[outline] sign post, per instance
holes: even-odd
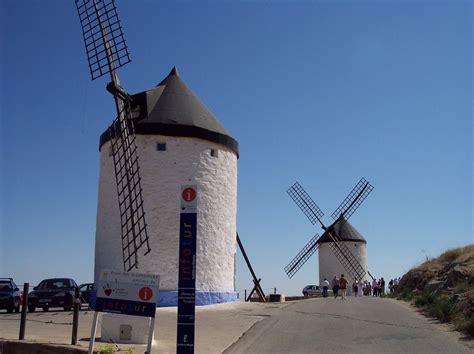
[[[194,353],[195,315],[195,294],[196,272],[196,251],[197,229],[197,189],[195,185],[186,185],[181,188],[180,198],[181,202],[179,244],[179,268],[178,291],[177,337],[177,354],[190,354]]]
[[[109,270],[102,270],[97,291],[97,295],[88,353],[91,354],[94,346],[98,317],[100,312],[147,317],[151,317],[151,324],[149,330],[147,353],[150,354],[153,340],[156,306],[157,297],[159,285],[159,275],[150,274],[130,273],[121,271]]]

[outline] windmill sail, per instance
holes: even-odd
[[[119,18],[117,12],[114,0],[76,0],[75,2],[82,29],[91,78],[94,80],[120,67],[125,65],[131,61]]]
[[[343,222],[349,219],[362,203],[371,192],[374,188],[368,181],[363,178],[361,178],[357,184],[339,206],[331,215],[334,220],[338,220],[340,217]]]
[[[321,223],[320,219],[324,214],[318,206],[307,193],[301,185],[297,182],[287,190],[288,194],[307,217],[313,225],[318,221]]]
[[[138,251],[145,246],[144,255],[148,254],[150,250],[144,211],[137,150],[133,126],[130,111],[130,97],[121,86],[116,69],[130,62],[130,58],[115,4],[115,0],[75,0],[76,6],[80,21],[92,80],[109,73],[112,82],[107,85],[107,90],[113,94],[116,103],[117,117],[109,128],[115,172],[119,207],[121,222],[121,232],[124,270],[129,271],[134,268],[138,268]]]
[[[150,252],[149,242],[144,210],[138,159],[132,120],[119,119],[120,116],[115,119],[113,123],[109,128],[116,180],[121,224],[122,247],[123,255],[124,269],[128,271],[138,267],[138,249],[145,247],[144,256]],[[124,107],[126,117],[129,116],[130,107],[127,103]]]
[[[306,262],[316,251],[319,247],[318,241],[320,237],[317,233],[303,248],[294,258],[284,269],[288,277],[291,279],[293,276]]]

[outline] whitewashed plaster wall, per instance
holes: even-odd
[[[338,259],[330,247],[328,243],[321,243],[319,249],[319,280],[320,282],[327,278],[331,282],[335,274],[339,278],[342,273],[348,281],[348,287],[349,293],[352,286],[354,279],[351,278],[347,271],[343,267]],[[346,241],[344,243],[349,249],[362,266],[364,270],[368,270],[367,248],[366,243],[360,242],[352,242]],[[368,275],[366,274],[362,281],[367,279]]]
[[[174,137],[155,135],[136,135],[148,232],[150,240],[151,253],[144,257],[139,257],[139,268],[136,272],[155,273],[160,275],[160,289],[165,290],[177,290],[178,270],[180,191],[181,185],[196,184],[198,189],[197,263],[196,288],[205,291],[234,291],[236,236],[237,155],[229,149],[208,141],[195,138]],[[110,155],[110,141],[102,146],[100,154],[100,169],[96,237],[95,264],[95,280],[97,283],[100,269],[106,268],[123,270],[120,222],[113,159]],[[166,143],[166,151],[157,151],[157,143]],[[218,149],[218,157],[211,156],[211,149]]]

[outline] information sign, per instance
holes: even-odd
[[[98,287],[97,292],[95,311],[149,317],[155,317],[157,296],[159,284],[159,275],[147,274],[130,273],[112,270],[102,270]]]
[[[106,269],[101,271],[98,285],[96,301],[89,345],[88,354],[92,354],[95,341],[95,336],[100,312],[130,315],[137,316],[151,317],[151,322],[149,328],[147,348],[147,353],[151,354],[154,332],[156,305],[160,279],[159,275],[134,273]]]
[[[177,330],[177,353],[194,353],[195,313],[196,253],[197,227],[197,190],[196,186],[182,186],[180,195],[181,195],[180,233],[179,238],[179,267],[178,290],[178,307]]]

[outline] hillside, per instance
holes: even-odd
[[[412,269],[403,276],[396,291],[395,296],[400,299],[411,301],[415,306],[419,307],[428,315],[436,318],[443,322],[453,323],[458,330],[470,335],[474,335],[474,244],[469,246],[449,250],[443,253],[439,257],[431,259]]]

